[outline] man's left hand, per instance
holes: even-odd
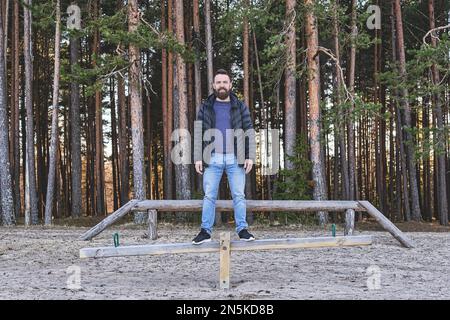
[[[244,165],[244,169],[246,170],[245,173],[248,174],[251,170],[253,165],[253,161],[250,159],[246,159]]]

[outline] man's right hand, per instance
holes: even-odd
[[[203,174],[203,168],[202,161],[196,161],[195,164],[195,168],[197,173],[202,174]]]

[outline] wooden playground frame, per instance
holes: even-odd
[[[80,249],[80,258],[93,258],[127,256],[187,253],[207,253],[218,252],[220,257],[220,270],[219,275],[220,289],[229,289],[231,251],[266,250],[306,248],[357,246],[363,246],[372,244],[372,236],[368,235],[358,236],[353,236],[355,211],[366,212],[406,248],[414,248],[414,243],[407,237],[388,219],[368,201],[332,201],[274,200],[246,200],[247,211],[286,211],[290,212],[345,211],[345,236],[329,237],[270,239],[256,240],[251,242],[237,241],[231,241],[230,232],[221,232],[219,241],[195,245],[188,243],[143,245],[110,247],[84,248]],[[197,212],[202,210],[202,200],[131,200],[81,236],[80,240],[90,240],[103,231],[109,226],[127,214],[134,211],[148,211],[148,229],[149,239],[157,239],[157,211],[180,211],[184,212],[189,211]],[[233,211],[233,205],[232,200],[216,200],[216,209],[223,211]]]

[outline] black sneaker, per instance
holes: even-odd
[[[199,234],[194,238],[192,242],[194,245],[198,245],[203,243],[205,242],[209,242],[211,241],[211,237],[209,233],[204,229],[202,228]]]
[[[247,241],[251,241],[255,240],[255,237],[251,234],[249,233],[247,229],[243,229],[238,233],[240,240]]]

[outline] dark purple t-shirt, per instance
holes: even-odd
[[[222,102],[216,100],[214,103],[214,108],[216,119],[216,129],[220,130],[222,134],[223,140],[223,145],[215,144],[215,152],[220,153],[234,153],[233,134],[231,124],[231,102]],[[227,128],[229,132],[227,137]]]

